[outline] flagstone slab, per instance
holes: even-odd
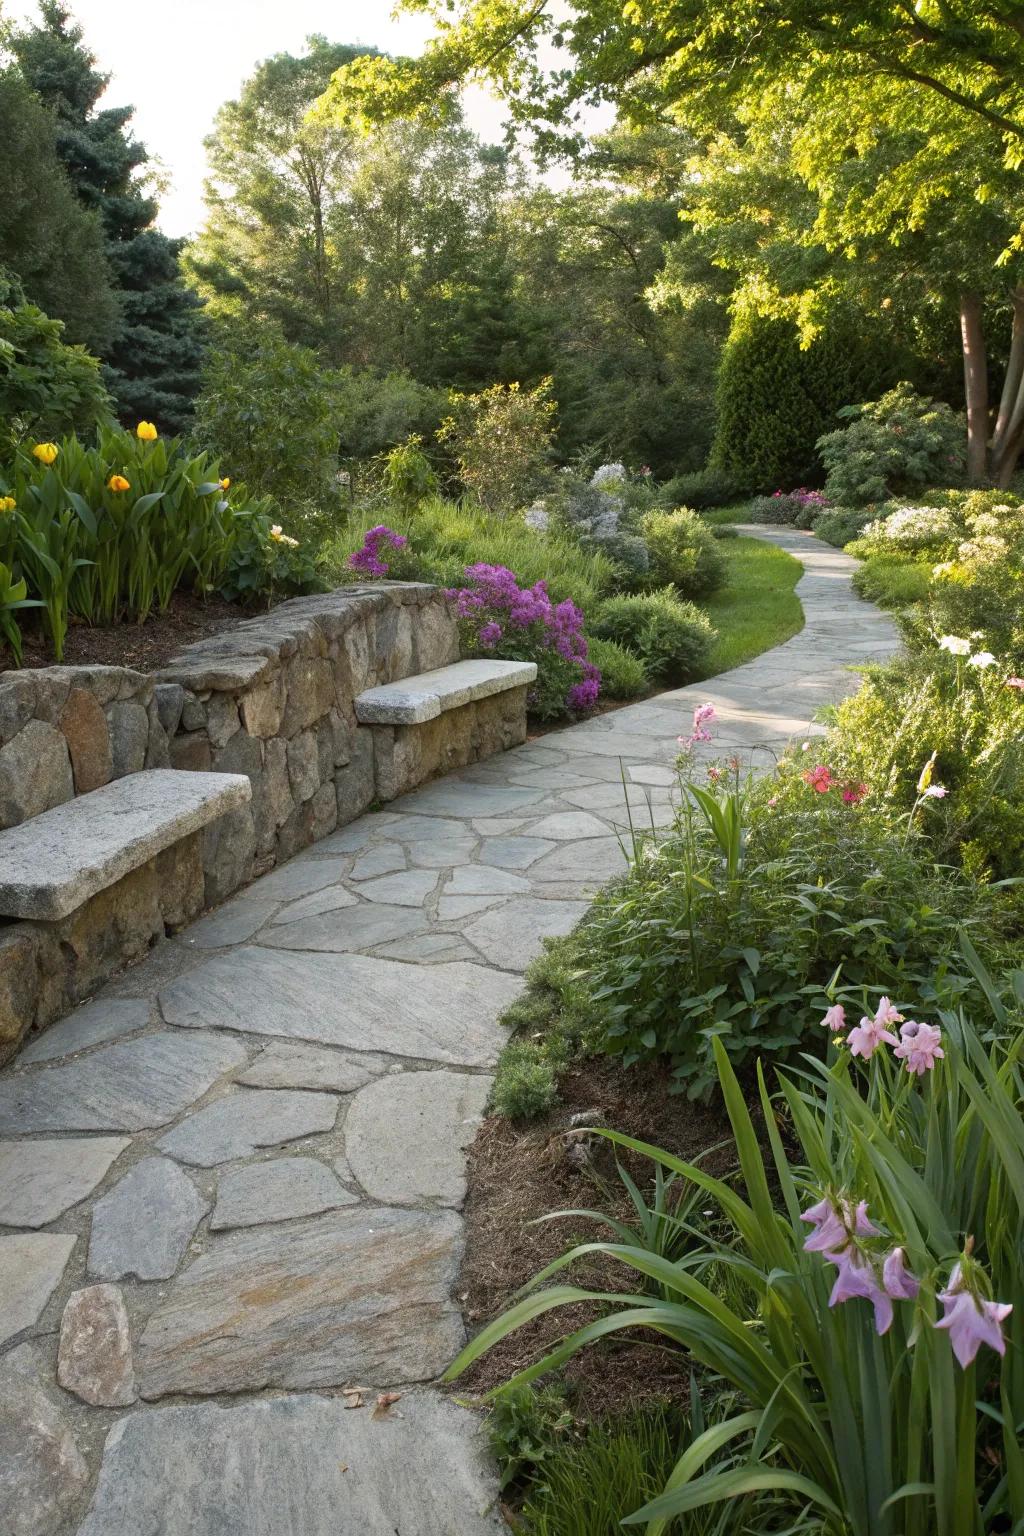
[[[524,970],[541,950],[542,937],[564,936],[572,930],[588,909],[588,903],[584,901],[543,900],[526,897],[508,901],[498,909],[488,912],[468,923],[464,931],[466,939],[492,963],[508,970]]]
[[[531,867],[531,879],[542,884],[549,881],[604,883],[627,872],[628,864],[618,837],[611,836],[602,839],[594,838],[578,843],[569,843],[555,849]],[[628,836],[623,839],[628,852],[630,846]]]
[[[482,864],[514,870],[527,869],[543,855],[554,847],[553,843],[531,836],[511,836],[488,837],[482,844],[479,857]]]
[[[408,814],[433,816],[476,817],[504,816],[534,804],[541,798],[541,790],[500,785],[476,784],[456,779],[448,779],[406,797],[402,801],[403,810]]]
[[[466,865],[456,869],[444,886],[444,895],[451,896],[521,894],[530,892],[530,882],[523,877],[498,868],[484,865]]]
[[[463,942],[457,932],[435,931],[380,947],[376,953],[383,957],[423,965],[435,965],[441,963],[459,961],[475,961],[479,958],[471,948]],[[443,899],[439,906],[445,905]]]
[[[530,826],[531,835],[560,842],[571,842],[607,836],[608,828],[605,823],[586,811],[563,811],[546,817]]]
[[[94,1130],[135,1131],[166,1124],[206,1093],[213,1083],[244,1060],[245,1050],[240,1043],[211,1033],[188,1036],[164,1029],[136,1039],[105,1046],[61,1066],[35,1068],[0,1080],[0,1135],[56,1131]]]
[[[355,1094],[345,1122],[345,1153],[353,1175],[371,1197],[390,1203],[403,1205],[429,1202],[459,1208],[466,1195],[465,1149],[471,1143],[484,1112],[493,1081],[492,1077],[440,1071],[404,1072],[377,1080]]]
[[[15,1351],[0,1362],[0,1506],[4,1536],[51,1536],[68,1528],[64,1525],[84,1497],[89,1481],[89,1468],[61,1411],[32,1376],[14,1366]]]
[[[178,1277],[150,1317],[135,1352],[141,1396],[151,1399],[182,1391],[195,1395],[280,1388],[336,1387],[355,1382],[403,1383],[435,1378],[450,1360],[464,1337],[461,1320],[451,1295],[459,1267],[461,1223],[453,1213],[357,1207],[279,1226],[260,1227],[226,1234]]]
[[[287,1156],[251,1165],[223,1174],[218,1181],[217,1202],[209,1223],[211,1231],[254,1226],[295,1219],[358,1203],[358,1196],[347,1190],[326,1166],[312,1157]]]
[[[347,1411],[342,1399],[302,1394],[225,1406],[203,1403],[153,1409],[121,1418],[108,1435],[94,1501],[77,1536],[396,1536],[492,1536],[507,1529],[497,1512],[494,1476],[481,1417],[431,1392],[406,1394],[386,1417],[375,1420],[370,1409]],[[43,1536],[37,1529],[14,1536]]]
[[[74,1235],[34,1232],[0,1236],[0,1344],[37,1322],[61,1279],[76,1243]]]
[[[496,1019],[519,993],[521,984],[499,972],[466,963],[440,964],[416,973],[400,962],[356,955],[298,954],[259,946],[213,957],[174,982],[161,993],[161,1007],[169,1023],[200,1028],[215,1022],[221,1027],[452,1064],[485,1067],[494,1063],[508,1035]]]
[[[88,1255],[88,1273],[101,1279],[118,1280],[133,1275],[142,1280],[164,1280],[174,1274],[202,1217],[210,1207],[183,1170],[167,1158],[152,1156],[135,1165],[93,1209]]]
[[[302,1089],[341,1093],[352,1092],[390,1068],[387,1058],[369,1053],[351,1053],[290,1041],[271,1041],[247,1068],[235,1075],[235,1081],[252,1087]]]
[[[358,898],[344,886],[333,885],[300,898],[282,908],[272,920],[274,926],[296,921],[303,918],[318,916],[357,905]]]
[[[221,1098],[189,1115],[158,1141],[157,1148],[180,1161],[205,1167],[253,1155],[258,1148],[276,1145],[332,1129],[337,1116],[338,1101],[335,1095],[304,1091],[239,1088],[228,1096]]]
[[[491,908],[506,899],[499,892],[488,895],[468,896],[453,895],[442,895],[437,904],[437,916],[439,921],[444,922],[459,921]]]
[[[110,1407],[126,1406],[136,1400],[129,1320],[120,1288],[109,1284],[100,1284],[73,1291],[67,1302],[61,1322],[58,1353],[57,1375],[60,1385],[91,1405]]]
[[[419,902],[412,906],[368,902],[271,927],[261,935],[260,945],[280,949],[335,952],[339,954],[360,951],[425,930],[429,926]],[[431,888],[436,882],[435,875],[431,880]]]
[[[388,842],[369,848],[357,858],[353,866],[350,877],[354,881],[358,882],[406,869],[406,854],[398,843]]]
[[[256,898],[248,893],[244,896],[231,900],[190,926],[179,938],[179,942],[195,948],[208,949],[225,948],[248,941],[269,921],[277,908],[278,902],[272,898]]]
[[[420,908],[437,885],[438,876],[433,869],[412,869],[368,880],[359,886],[360,896],[376,903],[391,903],[402,906]]]
[[[130,1144],[130,1138],[97,1137],[0,1141],[0,1225],[39,1228],[47,1225],[88,1196],[104,1178],[114,1161]]]
[[[150,1020],[150,1003],[148,999],[108,999],[95,1000],[77,1009],[65,1019],[47,1028],[44,1032],[21,1049],[16,1062],[19,1067],[53,1060],[136,1032],[147,1026]]]

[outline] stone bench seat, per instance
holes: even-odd
[[[0,917],[52,922],[68,917],[91,898],[228,812],[244,807],[252,795],[248,777],[235,774],[154,769],[127,775],[0,832]]]
[[[536,679],[537,664],[514,661],[481,658],[466,660],[388,684],[367,689],[355,698],[356,719],[366,725],[414,725],[434,720],[444,713],[511,690],[526,687]]]

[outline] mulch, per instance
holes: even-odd
[[[600,1209],[628,1221],[634,1213],[615,1169],[616,1155],[646,1194],[653,1174],[652,1163],[601,1138],[572,1131],[570,1121],[577,1114],[672,1152],[721,1176],[736,1163],[730,1129],[721,1105],[700,1105],[670,1091],[672,1078],[661,1064],[625,1069],[617,1059],[588,1059],[569,1069],[561,1078],[561,1103],[543,1120],[519,1127],[496,1115],[486,1119],[470,1152],[465,1251],[459,1297],[471,1333],[503,1311],[523,1285],[548,1263],[577,1242],[615,1238],[607,1229],[577,1216],[531,1224],[556,1210]],[[576,1355],[558,1374],[569,1389],[571,1408],[582,1419],[592,1419],[652,1402],[689,1398],[689,1365],[682,1352],[660,1342],[653,1333],[637,1330],[617,1335]],[[455,1383],[457,1394],[475,1396],[503,1383],[565,1335],[601,1314],[599,1306],[582,1303],[550,1312],[502,1341]],[[614,1259],[587,1259],[555,1279],[606,1291],[641,1289],[641,1279]]]
[[[248,615],[245,608],[218,598],[201,599],[191,592],[178,591],[164,614],[151,616],[144,624],[125,624],[104,628],[73,622],[68,631],[63,661],[64,665],[118,665],[144,672],[157,670],[188,644],[223,630]],[[47,636],[33,628],[24,634],[24,668],[42,668],[55,665]],[[0,672],[13,666],[13,658],[5,645],[0,642]]]

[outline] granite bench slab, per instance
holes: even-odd
[[[250,780],[242,775],[155,769],[131,774],[0,832],[0,916],[54,921],[69,915],[90,898],[187,836],[250,801]]]
[[[366,690],[355,698],[356,717],[361,723],[395,725],[416,724],[434,719],[443,713],[483,698],[528,685],[536,679],[537,671],[536,663],[480,658],[461,661],[445,667]]]

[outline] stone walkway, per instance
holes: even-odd
[[[430,1388],[465,1336],[457,1302],[465,1150],[483,1111],[504,1033],[498,1024],[543,936],[568,932],[597,886],[623,869],[624,773],[634,816],[663,823],[671,817],[676,741],[697,702],[711,699],[719,715],[714,751],[777,752],[793,735],[809,733],[811,712],[856,684],[844,664],[889,654],[898,642],[888,619],[850,594],[850,559],[798,532],[753,529],[803,559],[804,631],[785,645],[722,677],[572,727],[430,786],[318,843],[158,949],[73,1016],[39,1036],[0,1079],[0,1520],[6,1536],[469,1536],[502,1529],[476,1417]]]

